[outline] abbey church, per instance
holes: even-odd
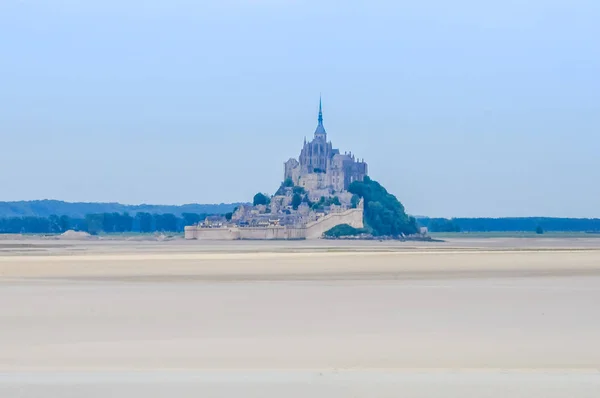
[[[362,181],[367,174],[367,164],[362,160],[357,159],[350,153],[340,153],[339,149],[334,149],[331,142],[327,140],[327,133],[323,124],[322,104],[320,100],[319,107],[318,124],[314,134],[314,138],[309,142],[305,141],[298,159],[291,158],[285,163],[284,180],[290,179],[294,185],[305,188],[313,197],[330,196],[336,193],[345,192],[353,181]]]

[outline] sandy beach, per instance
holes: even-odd
[[[235,242],[206,244],[195,242],[102,242],[0,241],[0,392],[5,397],[18,390],[22,396],[36,396],[41,391],[65,392],[74,385],[87,385],[86,396],[96,396],[92,385],[111,385],[136,396],[166,396],[167,390],[183,396],[204,392],[208,396],[230,396],[239,387],[249,396],[307,396],[346,396],[350,385],[356,396],[396,396],[403,385],[418,397],[477,395],[495,385],[501,396],[565,396],[592,397],[600,388],[600,239],[585,239],[473,239],[424,244],[377,242]],[[510,385],[523,387],[514,394],[502,387]]]

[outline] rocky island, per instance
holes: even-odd
[[[240,205],[231,213],[224,216],[213,216],[196,225],[185,227],[185,238],[203,240],[270,239],[317,239],[322,237],[361,236],[387,236],[396,237],[417,234],[416,219],[407,216],[401,203],[379,184],[368,177],[368,164],[350,152],[341,153],[327,138],[327,133],[324,127],[322,105],[320,100],[317,128],[311,141],[305,139],[298,158],[291,158],[284,163],[283,182],[272,197],[262,193],[255,194],[252,205]]]

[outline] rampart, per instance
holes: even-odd
[[[324,232],[340,224],[348,224],[356,228],[363,228],[363,209],[360,207],[355,209],[350,209],[337,213],[331,213],[324,216],[303,226],[298,227],[280,226],[256,227],[233,227],[207,228],[196,226],[189,226],[185,227],[185,239],[192,240],[287,240],[318,239],[322,237]]]
[[[305,229],[305,239],[316,239],[321,238],[326,231],[338,225],[347,224],[355,228],[364,228],[363,219],[363,208],[358,208],[356,209],[349,209],[345,211],[337,213],[330,213],[315,221],[306,224]]]

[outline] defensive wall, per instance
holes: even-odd
[[[337,225],[348,224],[356,228],[363,228],[363,210],[361,205],[359,208],[346,210],[338,213],[330,213],[314,221],[308,223],[304,226],[297,227],[281,226],[255,227],[231,227],[209,228],[194,226],[189,226],[185,227],[185,239],[192,240],[287,240],[318,239],[322,237],[323,233]]]
[[[363,219],[363,208],[358,208],[356,209],[350,209],[337,213],[330,213],[315,221],[307,223],[305,227],[305,239],[316,239],[321,238],[326,231],[338,225],[347,224],[355,228],[364,228]]]

